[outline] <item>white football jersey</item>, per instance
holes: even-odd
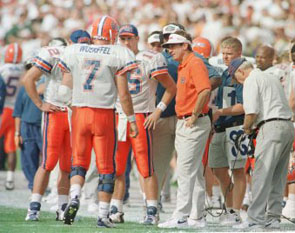
[[[128,74],[128,83],[129,89],[132,99],[135,114],[136,113],[149,113],[155,111],[156,96],[156,92],[158,81],[154,78],[158,75],[163,74],[168,74],[168,69],[166,60],[162,54],[151,50],[148,50],[139,52],[136,56],[136,61],[139,65],[138,68]],[[118,112],[122,113],[123,111],[119,100],[117,100],[116,108]]]
[[[2,77],[6,85],[6,95],[5,100],[4,107],[8,107],[14,109],[14,105],[16,100],[17,94],[19,90],[20,84],[20,79],[24,72],[24,68],[23,64],[19,64],[7,63],[0,67],[0,74]]]
[[[61,86],[62,77],[62,73],[59,67],[58,66],[59,58],[63,53],[65,47],[61,46],[55,47],[52,46],[48,47],[42,47],[38,54],[34,59],[33,65],[39,69],[45,74],[46,78],[45,85],[46,85],[46,89],[44,95],[44,101],[60,107],[65,107],[64,103],[58,100],[57,95],[60,84]]]
[[[59,67],[65,72],[71,72],[73,79],[73,88],[72,105],[74,106],[110,109],[114,109],[117,97],[117,90],[115,82],[115,75],[121,75],[137,67],[134,55],[132,51],[120,45],[96,45],[74,44],[65,49],[64,53],[59,62]]]

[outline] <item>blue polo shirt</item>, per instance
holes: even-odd
[[[13,117],[17,117],[22,119],[20,121],[32,124],[41,125],[42,114],[40,110],[33,102],[30,98],[25,90],[26,89],[22,86],[19,91],[15,104],[14,108]]]
[[[165,58],[167,62],[168,68],[168,72],[173,79],[174,79],[175,83],[177,83],[177,79],[178,67],[179,63],[173,59],[171,55],[168,52],[164,51],[162,53]],[[162,112],[161,117],[168,117],[176,115],[175,108],[175,98],[173,98],[171,102],[169,104],[164,112]],[[157,87],[156,96],[156,105],[160,102],[163,96],[166,89],[159,83]]]
[[[231,84],[232,79],[229,74],[227,69],[223,72],[222,77],[222,83],[218,90],[218,92],[216,100],[216,104],[219,110],[220,109],[230,107],[238,103],[243,104],[243,85],[239,84]],[[230,124],[237,121],[243,121],[244,117],[244,114],[236,116],[221,116],[217,121],[215,124],[220,126]]]
[[[4,81],[2,77],[0,75],[0,114],[2,114],[4,106],[5,99],[6,93],[6,86]]]
[[[209,63],[207,59],[206,59],[201,55],[195,52],[194,51],[195,56],[202,59],[202,60],[206,66],[207,70],[208,70],[209,78],[209,79],[214,78],[221,78],[219,74],[215,68],[210,64]]]

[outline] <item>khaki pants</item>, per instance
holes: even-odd
[[[163,182],[166,175],[169,169],[169,164],[172,157],[174,151],[175,135],[177,119],[175,115],[170,117],[160,118],[157,123],[154,131],[153,132],[153,150],[154,168],[157,175],[159,188],[158,189],[158,196],[160,195]]]
[[[210,118],[206,116],[198,119],[194,127],[190,128],[185,126],[186,120],[178,120],[176,130],[176,138],[175,145],[178,157],[177,158],[177,172],[178,176],[177,179],[178,183],[177,198],[176,208],[173,214],[173,217],[178,219],[185,218],[191,214],[192,204],[196,205],[192,218],[202,218],[205,207],[205,180],[203,176],[203,171],[202,158],[205,148],[206,142],[208,138],[211,126]],[[194,190],[195,186],[200,186],[201,190]],[[194,194],[198,193],[198,195],[192,195]]]
[[[279,219],[282,212],[282,205],[283,195],[286,183],[286,179],[288,168],[289,157],[294,137],[294,128],[291,121],[272,121],[266,123],[260,128],[257,139],[257,143],[254,155],[256,159],[254,171],[252,181],[253,179],[252,188],[253,200],[248,210],[248,222],[265,225],[266,221],[269,221],[273,219]]]

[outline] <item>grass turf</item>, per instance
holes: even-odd
[[[27,210],[23,209],[11,208],[0,206],[0,233],[67,233],[65,232],[74,233],[78,232],[81,233],[97,233],[104,232],[111,233],[116,232],[121,233],[145,233],[164,232],[162,233],[171,232],[177,232],[177,230],[166,229],[160,229],[154,226],[145,226],[138,223],[128,222],[122,224],[118,224],[115,229],[97,228],[96,225],[96,219],[84,217],[79,220],[72,225],[66,225],[61,222],[55,221],[55,214],[47,212],[41,212],[40,221],[34,222],[28,222],[24,220]],[[192,232],[194,231],[185,230],[185,232]]]

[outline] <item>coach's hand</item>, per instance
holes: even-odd
[[[46,102],[42,102],[42,103],[39,107],[40,110],[44,112],[53,112],[60,111],[59,107],[56,106]]]
[[[192,116],[186,119],[185,127],[186,126],[187,127],[192,128],[196,122],[198,118],[195,114],[192,114]]]
[[[138,133],[138,129],[136,123],[137,122],[131,122],[130,125],[130,135],[129,133],[130,137],[134,138],[137,137]]]
[[[144,128],[147,129],[152,129],[154,130],[156,126],[156,124],[161,115],[162,111],[158,108],[156,108],[155,111],[146,118],[144,124]]]

